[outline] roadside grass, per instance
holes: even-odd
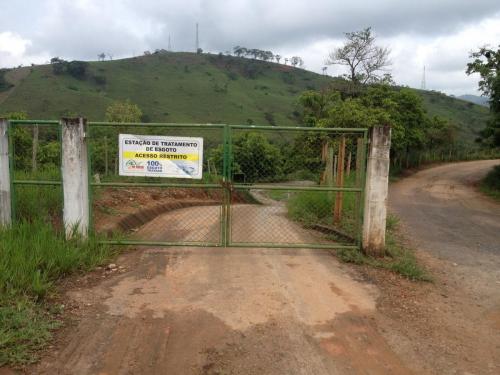
[[[500,165],[497,165],[487,174],[480,184],[480,190],[485,194],[491,197],[500,202]]]
[[[307,227],[317,224],[324,225],[335,229],[350,236],[354,239],[356,235],[357,202],[355,193],[344,192],[342,195],[342,204],[343,206],[341,223],[334,223],[332,213],[335,200],[335,192],[313,191],[303,191],[291,195],[287,201],[288,216],[293,220],[299,222]]]
[[[378,268],[387,269],[403,276],[413,281],[433,281],[430,275],[418,261],[413,250],[408,248],[403,245],[401,240],[398,236],[399,219],[393,215],[389,215],[387,219],[386,230],[386,256],[379,258],[372,257],[364,254],[358,250],[341,249],[336,252],[340,260],[347,263],[352,263],[360,265],[367,265]]]
[[[355,238],[357,230],[356,219],[356,211],[358,207],[355,194],[343,193],[343,213],[341,224],[333,224],[332,209],[336,195],[329,192],[307,191],[291,195],[287,202],[288,216],[293,220],[302,224],[307,228],[315,224],[325,225],[338,230]],[[386,256],[379,258],[368,256],[359,250],[341,249],[335,251],[340,260],[347,263],[363,264],[378,268],[387,269],[415,281],[431,281],[431,277],[417,260],[413,250],[406,248],[398,236],[399,219],[395,216],[389,215],[386,222]],[[332,234],[332,240],[345,240],[345,238],[337,238]],[[282,198],[283,191],[279,191],[278,198]]]
[[[116,253],[116,249],[106,245],[98,244],[96,237],[84,241],[76,236],[67,241],[62,232],[57,232],[49,222],[39,219],[31,221],[24,220],[17,222],[10,227],[0,229],[0,366],[6,365],[17,366],[31,363],[37,360],[36,351],[42,348],[52,338],[52,331],[60,325],[57,319],[58,308],[48,301],[55,293],[55,285],[60,279],[73,273],[87,271],[113,257]]]
[[[30,221],[39,220],[44,220],[53,222],[58,221],[62,214],[62,203],[63,199],[61,186],[41,185],[16,185],[14,188],[14,205],[17,219]],[[16,180],[53,181],[61,181],[60,169],[52,165],[52,167],[46,167],[34,172],[16,171],[15,176]]]
[[[285,190],[267,190],[266,193],[267,196],[271,199],[278,201],[282,201],[287,199],[290,198],[291,194],[289,191]]]

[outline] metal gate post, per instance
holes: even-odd
[[[11,194],[12,194],[11,168],[9,148],[9,139],[13,135],[9,133],[11,128],[7,119],[0,119],[0,227],[10,225],[12,221],[12,207],[11,202],[12,198]]]

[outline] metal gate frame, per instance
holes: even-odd
[[[227,229],[226,246],[233,247],[241,247],[246,248],[251,247],[274,248],[305,248],[328,249],[356,249],[361,250],[362,238],[362,230],[364,207],[364,197],[366,173],[366,162],[368,139],[368,129],[364,128],[326,128],[292,127],[258,126],[250,125],[228,125],[227,128],[228,133],[227,137],[228,147],[227,153],[229,154],[228,171],[227,177],[232,190],[248,190],[255,189],[272,190],[307,191],[330,192],[348,192],[358,194],[359,204],[359,211],[357,214],[358,223],[358,228],[355,245],[309,243],[277,243],[267,242],[263,243],[255,242],[236,242],[231,239],[231,204],[226,205],[227,215]],[[363,140],[363,146],[361,149],[361,186],[357,187],[322,187],[318,186],[310,187],[298,187],[286,185],[274,185],[274,186],[255,184],[242,184],[234,183],[230,172],[232,167],[232,133],[238,129],[244,130],[277,131],[305,132],[345,134],[350,133],[360,134]]]
[[[11,188],[11,219],[13,223],[17,219],[16,207],[16,186],[61,186],[61,201],[63,201],[62,178],[55,180],[35,180],[15,179],[15,165],[14,161],[15,155],[14,138],[13,136],[15,127],[28,127],[32,126],[51,127],[57,127],[57,136],[61,148],[61,125],[59,121],[55,120],[9,120],[8,123],[9,165],[9,172]]]
[[[90,223],[88,228],[93,228],[92,222],[93,200],[92,190],[96,187],[141,187],[218,189],[223,191],[223,199],[221,207],[221,226],[220,241],[215,243],[205,242],[160,242],[125,239],[121,240],[101,240],[102,243],[117,245],[174,246],[223,247],[255,247],[278,248],[361,249],[361,231],[363,219],[368,137],[368,128],[329,128],[283,127],[248,125],[207,124],[148,123],[129,123],[87,122],[87,139],[92,139],[92,129],[97,126],[112,127],[141,127],[166,128],[170,127],[190,129],[219,129],[223,140],[223,168],[222,179],[220,183],[154,183],[94,182],[92,178],[92,148],[90,142],[87,142],[87,150],[89,170],[88,174]],[[234,182],[232,172],[232,159],[233,133],[237,130],[248,130],[272,132],[277,131],[304,132],[325,132],[339,134],[354,133],[363,138],[363,146],[361,150],[361,185],[354,187],[323,187],[319,186],[309,187],[281,185],[243,184]],[[350,192],[358,195],[359,205],[359,210],[357,214],[358,228],[355,245],[347,245],[334,243],[328,244],[312,243],[308,244],[280,243],[254,243],[234,242],[231,237],[231,198],[233,189],[240,190],[262,189],[267,190],[313,191],[324,192]],[[19,185],[62,186],[62,181],[26,180],[16,180],[14,173],[14,147],[12,133],[15,126],[39,125],[44,126],[57,126],[59,141],[61,137],[61,123],[56,120],[10,120],[8,125],[9,139],[9,163],[12,197],[12,216],[14,221],[16,216],[15,203],[15,186]]]
[[[102,243],[117,245],[168,246],[219,247],[234,247],[247,248],[251,247],[272,248],[306,248],[329,249],[361,249],[361,228],[363,223],[366,159],[366,154],[368,139],[368,128],[325,128],[283,127],[248,125],[209,124],[148,123],[121,123],[99,122],[87,122],[88,139],[92,137],[92,126],[127,127],[131,126],[162,128],[169,127],[192,129],[200,128],[207,129],[220,129],[223,135],[223,168],[222,179],[219,184],[172,183],[135,183],[113,182],[93,182],[91,167],[92,150],[88,142],[89,186],[89,212],[92,219],[93,202],[92,187],[149,187],[172,188],[192,188],[223,189],[223,200],[221,208],[221,232],[220,241],[215,243],[207,242],[178,242],[133,240],[129,239],[119,240],[101,240]],[[255,184],[246,184],[234,183],[232,173],[232,165],[233,159],[232,148],[233,144],[232,135],[236,129],[260,131],[278,131],[331,133],[340,134],[352,133],[359,134],[363,140],[361,160],[361,186],[355,187],[297,187],[281,185],[276,185],[272,187]],[[358,194],[359,203],[358,222],[358,231],[355,245],[307,243],[296,244],[292,243],[278,243],[236,242],[231,239],[231,203],[232,191],[236,189],[244,190],[259,189],[269,190],[284,190],[330,192],[348,192]],[[91,220],[90,227],[93,228]]]

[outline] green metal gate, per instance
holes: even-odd
[[[88,122],[86,138],[88,150],[91,227],[107,243],[130,245],[174,246],[257,247],[360,248],[366,161],[367,129],[283,127],[213,124],[123,123]],[[60,121],[11,120],[9,132],[13,213],[14,218],[31,218],[35,214],[61,228],[62,194],[60,167]],[[202,137],[204,141],[202,180],[119,176],[118,169],[118,134],[159,135]],[[38,145],[42,151],[37,172],[29,162],[30,146],[36,135]],[[27,202],[35,196],[39,196],[43,204],[33,208],[27,207]]]
[[[119,244],[161,246],[260,247],[360,248],[365,177],[367,129],[307,128],[212,124],[170,124],[156,123],[126,124],[90,122],[88,127],[91,186],[93,228],[99,232],[109,232],[118,228],[127,233],[125,238],[105,240],[109,243]],[[117,154],[116,146],[119,133],[143,135],[203,137],[204,143],[203,180],[192,180],[118,176],[116,172]]]

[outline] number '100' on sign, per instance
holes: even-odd
[[[203,138],[188,137],[160,136],[119,134],[119,174],[123,176],[137,176],[160,177],[202,179],[203,152]]]

